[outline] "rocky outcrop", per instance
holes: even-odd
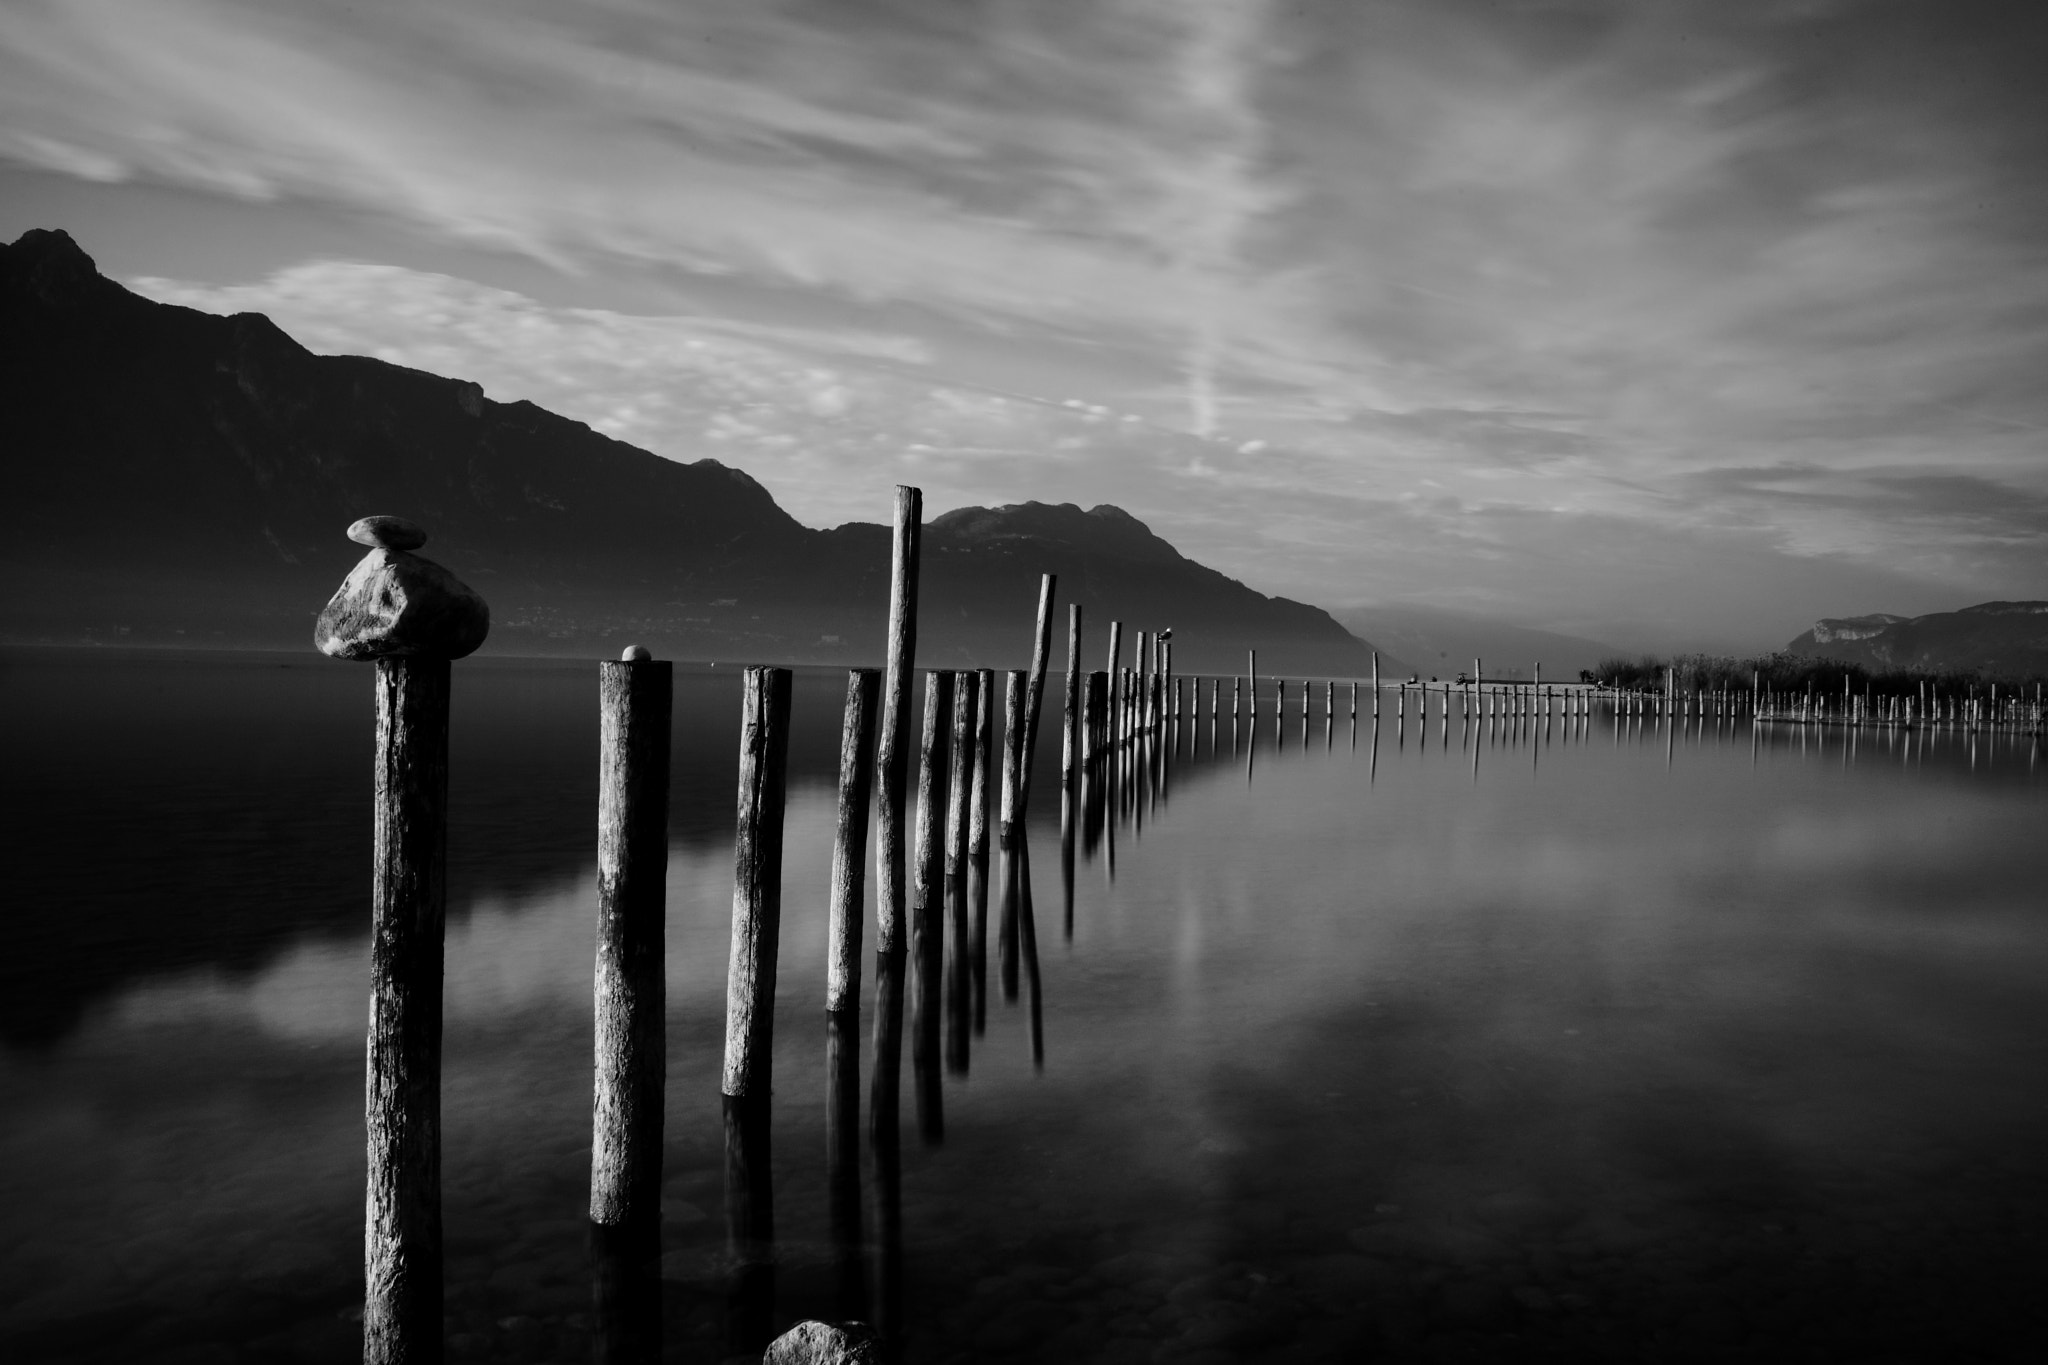
[[[1881,669],[1893,668],[1930,672],[1976,672],[1991,677],[2019,679],[2048,676],[2048,601],[1993,601],[1955,611],[1908,617],[1883,614],[1823,620],[1788,644],[1789,652],[1812,657],[1824,657]]]

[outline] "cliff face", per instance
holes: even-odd
[[[1821,621],[1786,646],[1795,654],[1831,658],[1882,668],[1969,671],[2014,678],[2048,674],[2048,601],[1998,602],[1985,603],[1955,611],[1909,618],[1885,614]]]
[[[0,476],[14,520],[1,554],[11,588],[0,604],[0,639],[307,645],[312,618],[361,552],[340,534],[359,515],[396,512],[428,527],[428,555],[458,572],[492,603],[494,653],[602,653],[631,637],[677,658],[874,662],[880,656],[888,570],[886,528],[858,522],[823,532],[800,526],[753,478],[710,459],[678,464],[529,404],[493,402],[477,385],[364,358],[314,356],[260,314],[220,317],[142,299],[103,277],[67,234],[37,230],[0,249],[0,391],[10,432]],[[1038,573],[1059,573],[1060,635],[1068,602],[1081,601],[1094,639],[1113,615],[1138,628],[1176,627],[1177,666],[1238,667],[1248,646],[1279,670],[1345,674],[1362,668],[1366,648],[1317,608],[1262,595],[1188,559],[1119,508],[1031,504],[951,512],[926,526],[920,656],[931,663],[1019,664],[1028,650]]]

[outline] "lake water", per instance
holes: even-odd
[[[1029,830],[1043,1062],[1034,1062],[1029,981],[1014,1005],[993,990],[968,1075],[944,1081],[945,1144],[919,1144],[905,1075],[900,1214],[906,1361],[2035,1360],[2043,1356],[2048,1173],[2048,788],[2033,739],[1690,722],[1678,733],[1605,715],[1515,727],[1369,717],[1323,725],[1305,742],[1291,701],[1276,737],[1267,692],[1257,740],[1202,721],[1118,818],[1063,882],[1052,700]],[[0,658],[9,944],[0,966],[0,1356],[11,1361],[344,1361],[359,1357],[371,670],[309,656],[14,651]],[[452,763],[444,1105],[447,1327],[454,1359],[587,1360],[594,1326],[587,1240],[597,692],[593,665],[482,659],[457,665]],[[732,1353],[719,1084],[739,698],[736,670],[679,667],[669,900],[669,1059],[661,1306],[667,1359],[717,1361]],[[841,1291],[825,1205],[823,924],[843,672],[797,674],[774,1067],[775,1324],[836,1313]]]

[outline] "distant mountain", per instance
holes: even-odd
[[[2048,677],[2048,601],[1993,601],[1955,611],[1911,617],[1883,614],[1822,620],[1787,644],[1789,652],[1885,668],[1907,668],[1926,671],[1975,671],[1999,678]]]
[[[1480,657],[1485,676],[1530,678],[1539,663],[1546,678],[1575,679],[1579,672],[1626,651],[1593,640],[1531,628],[1480,615],[1413,606],[1362,606],[1337,609],[1336,618],[1354,633],[1378,642],[1384,673],[1388,650],[1411,662],[1403,667],[1425,676],[1455,676],[1470,669],[1475,656]]]
[[[0,640],[310,646],[312,618],[361,553],[341,532],[365,513],[403,514],[429,529],[427,554],[475,586],[493,607],[492,653],[602,654],[634,639],[671,658],[791,662],[879,662],[885,626],[889,531],[869,522],[816,531],[798,524],[747,474],[709,459],[677,464],[525,402],[496,403],[477,385],[359,357],[313,355],[260,314],[217,316],[143,299],[104,277],[66,233],[36,230],[0,250],[0,400],[7,432],[0,481],[11,516],[0,558],[9,587],[0,602]],[[925,527],[919,661],[1013,667],[1027,662],[1039,573],[1059,574],[1056,640],[1064,640],[1067,603],[1083,604],[1091,656],[1103,660],[1108,620],[1151,631],[1172,625],[1181,671],[1235,670],[1254,646],[1264,671],[1348,676],[1368,667],[1369,649],[1318,608],[1262,594],[1188,559],[1120,508],[1031,504],[954,510]],[[892,489],[878,483],[873,504],[887,509]]]

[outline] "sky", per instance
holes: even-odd
[[[2048,591],[2048,7],[1968,0],[694,0],[10,0],[0,11],[0,236],[59,226],[131,289],[214,312],[263,311],[315,351],[366,354],[478,382],[497,400],[529,399],[664,456],[743,467],[807,525],[886,520],[896,482],[922,486],[928,511],[1033,500],[1121,505],[1194,557],[1266,591],[1320,603],[1441,606],[1643,648],[1771,649],[1821,616],[1927,612]]]

